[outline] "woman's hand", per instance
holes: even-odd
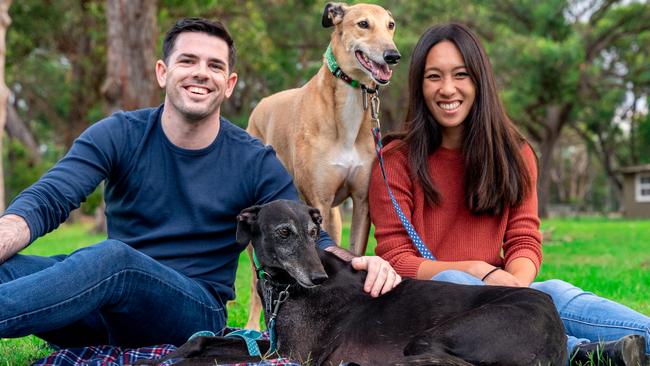
[[[486,272],[487,276],[483,280],[486,285],[495,285],[515,287],[527,287],[528,283],[523,282],[513,275],[506,271],[501,269],[498,269],[492,273]]]

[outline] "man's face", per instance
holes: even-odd
[[[231,95],[237,80],[237,75],[229,72],[228,58],[229,54],[228,44],[222,39],[202,32],[185,32],[178,35],[173,49],[166,63],[159,59],[156,65],[156,72],[158,83],[166,92],[165,109],[188,122],[198,122],[219,114],[222,102]]]

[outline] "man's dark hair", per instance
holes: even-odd
[[[229,71],[233,72],[236,59],[236,51],[233,40],[225,25],[219,21],[212,21],[201,18],[184,18],[177,21],[171,29],[166,34],[163,44],[163,60],[166,64],[174,48],[177,36],[184,32],[200,32],[215,36],[224,40],[228,46],[229,50],[229,56],[228,60],[229,66]]]

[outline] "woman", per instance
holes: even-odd
[[[370,189],[370,214],[375,227],[377,254],[389,261],[401,276],[479,285],[530,286],[550,295],[559,311],[568,334],[568,350],[574,362],[586,362],[596,349],[614,364],[630,365],[642,362],[650,347],[645,341],[649,338],[650,318],[621,305],[583,291],[563,281],[555,280],[533,283],[539,269],[542,255],[536,192],[536,157],[532,149],[507,116],[499,99],[491,65],[479,40],[467,27],[458,23],[431,27],[420,39],[413,52],[409,74],[409,107],[403,132],[388,137],[384,153],[385,169],[391,189],[401,207],[436,260],[425,259],[420,256],[394,211],[378,163],[373,168]]]

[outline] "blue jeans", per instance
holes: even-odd
[[[650,318],[625,306],[584,291],[566,282],[559,280],[549,280],[541,282],[533,282],[530,287],[550,295],[562,319],[567,335],[567,345],[569,357],[577,345],[584,342],[611,341],[616,340],[626,335],[635,334],[644,336],[646,341],[646,353],[650,353]],[[465,272],[454,270],[448,270],[439,273],[432,277],[433,280],[471,285],[485,285],[481,280]]]
[[[226,315],[222,302],[196,281],[158,262],[123,243],[115,240],[107,240],[79,250],[67,256],[44,257],[21,255],[15,255],[0,266],[0,337],[18,337],[34,334],[57,346],[66,347],[106,344],[133,347],[166,343],[178,345],[183,343],[194,333],[201,330],[221,331],[225,325]]]

